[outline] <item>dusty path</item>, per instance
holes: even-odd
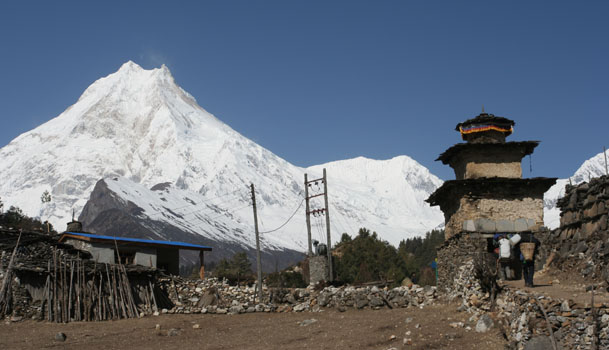
[[[504,284],[516,289],[521,289],[538,294],[542,294],[557,299],[569,299],[583,306],[589,306],[591,302],[591,293],[585,289],[590,283],[576,275],[557,272],[549,273],[551,272],[536,272],[534,276],[535,288],[524,287],[524,281],[520,280],[503,282]],[[604,303],[609,304],[609,292],[598,289],[595,293],[595,304],[600,303]]]
[[[101,322],[58,324],[32,321],[4,324],[0,324],[0,349],[141,349],[354,349],[479,349],[503,349],[505,342],[496,329],[484,334],[475,333],[475,324],[468,322],[469,314],[457,312],[455,305],[434,305],[423,309],[413,308],[388,310],[349,310],[345,312],[329,310],[319,313],[267,313],[232,315],[165,315],[140,319]],[[65,342],[55,341],[54,337],[57,332],[63,332],[68,336]],[[455,322],[462,322],[473,330],[449,326]],[[302,327],[300,322],[313,319],[318,321]],[[155,329],[156,323],[161,325],[161,331]],[[198,329],[192,328],[195,324],[199,325]]]

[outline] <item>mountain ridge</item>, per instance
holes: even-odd
[[[49,219],[59,230],[70,219],[73,210],[82,211],[99,180],[117,178],[115,190],[141,207],[148,208],[148,215],[157,215],[163,207],[150,188],[169,182],[171,195],[202,199],[220,197],[241,188],[230,212],[222,212],[224,203],[212,203],[220,216],[207,224],[223,226],[222,235],[214,238],[231,243],[239,239],[244,247],[250,247],[252,239],[229,235],[241,232],[253,232],[253,219],[249,199],[248,186],[253,182],[256,187],[261,231],[269,231],[281,225],[296,209],[304,191],[304,173],[319,177],[323,167],[327,167],[332,218],[333,239],[337,239],[343,231],[355,235],[359,227],[368,227],[393,244],[410,237],[423,234],[441,224],[443,217],[438,208],[431,208],[423,201],[442,181],[410,157],[402,156],[380,161],[360,157],[304,168],[295,166],[243,136],[198,105],[193,97],[178,86],[167,67],[146,70],[132,62],[127,62],[116,72],[97,80],[89,86],[75,103],[58,116],[30,131],[21,135],[0,150],[0,175],[7,180],[0,185],[4,203],[21,207],[27,215]],[[282,248],[302,251],[305,246],[304,215],[303,211],[281,230],[266,235],[265,247],[272,250]],[[149,208],[134,190],[153,198],[157,209]],[[39,197],[46,190],[50,191],[54,199],[47,205],[40,204]],[[164,223],[186,225],[187,221],[174,217]],[[184,199],[174,199],[177,207]],[[211,229],[206,229],[207,234],[212,235]]]

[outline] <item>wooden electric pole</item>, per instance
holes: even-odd
[[[329,207],[328,203],[326,170],[324,167],[323,172],[323,177],[318,179],[308,180],[307,174],[305,174],[305,189],[306,211],[306,219],[308,232],[309,248],[309,256],[312,256],[311,230],[310,221],[310,215],[313,214],[316,216],[325,213],[327,234],[327,259],[329,276],[328,277],[328,281],[333,281],[333,274],[331,250],[330,223],[328,207]],[[321,196],[324,196],[324,208],[312,210],[310,210],[310,199]],[[324,190],[323,193],[317,193],[310,196],[308,189],[313,182],[316,186],[318,182],[322,182],[324,186]]]
[[[260,246],[259,233],[257,217],[257,212],[255,194],[254,184],[252,182],[251,187],[251,193],[253,206],[254,220],[255,229],[256,245],[257,272],[257,280],[258,278],[257,287],[258,291],[259,303],[263,302],[262,301],[262,272],[261,267]]]
[[[312,246],[311,231],[310,212],[309,195],[308,190],[309,186],[308,181],[308,177],[306,173],[304,175],[305,190],[306,212],[306,222],[308,238],[308,255],[309,257],[313,256]]]
[[[330,221],[329,211],[328,194],[327,178],[326,174],[326,170],[324,167],[323,172],[324,194],[325,210],[326,218],[327,240],[327,254],[328,258],[329,276],[329,281],[333,281],[333,269],[332,265],[331,244]]]

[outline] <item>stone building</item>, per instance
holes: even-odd
[[[509,119],[483,113],[473,118],[458,124],[456,128],[465,142],[454,145],[441,154],[437,160],[452,167],[455,173],[456,180],[447,181],[426,200],[433,206],[438,205],[445,215],[445,245],[439,249],[438,259],[440,282],[452,272],[446,269],[456,261],[463,262],[476,251],[492,251],[491,239],[495,233],[535,233],[543,228],[543,195],[555,182],[557,178],[522,178],[521,161],[526,156],[532,154],[539,141],[506,142],[506,137],[512,134],[515,123]]]

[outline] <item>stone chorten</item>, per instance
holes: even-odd
[[[498,232],[536,232],[543,226],[543,195],[555,182],[557,178],[522,178],[521,160],[527,155],[531,154],[540,141],[505,142],[506,137],[512,134],[515,122],[509,119],[484,113],[458,124],[456,128],[466,142],[454,145],[439,156],[438,160],[454,169],[456,180],[447,181],[426,200],[433,206],[439,205],[445,216],[445,235],[448,239],[460,233],[469,233],[474,232],[490,234]]]

